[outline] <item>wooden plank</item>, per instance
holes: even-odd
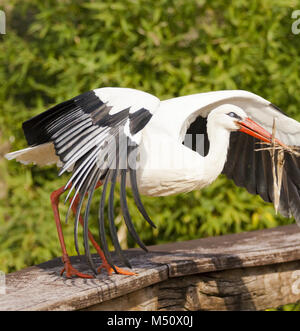
[[[95,311],[154,311],[158,310],[159,286],[156,284],[125,295],[117,298],[94,305],[82,310]]]
[[[172,278],[151,286],[112,300],[106,301],[88,308],[85,310],[132,311],[138,311],[157,310],[162,311],[169,310],[184,311],[207,310],[261,310],[269,308],[277,307],[284,304],[294,303],[300,300],[300,261],[295,261],[273,265],[225,270]]]
[[[294,262],[282,263],[273,265],[226,270],[187,276],[170,279],[159,284],[157,292],[159,294],[157,308],[159,310],[186,310],[190,311],[201,310],[224,310],[229,311],[252,310],[264,310],[268,308],[275,308],[282,305],[296,302],[300,300],[300,261],[292,261]]]
[[[60,259],[55,259],[48,262],[7,275],[6,284],[6,295],[0,295],[0,310],[76,310],[85,308],[92,305],[118,297],[139,289],[144,288],[168,278],[167,266],[147,262],[140,266],[134,267],[134,271],[139,273],[137,276],[131,276],[115,275],[109,276],[105,273],[99,275],[94,279],[78,279],[80,278],[67,279],[59,275],[62,265]],[[74,267],[84,272],[88,273],[89,271],[83,259],[76,257],[70,257]],[[94,256],[94,262],[100,265],[100,258]]]
[[[200,239],[185,242],[168,244],[149,247],[150,251],[157,254],[151,261],[159,263],[163,262],[168,264],[169,272],[169,277],[175,277],[211,271],[265,265],[293,261],[300,259],[300,228],[295,224],[293,225],[283,226],[270,229],[261,230]]]
[[[129,276],[115,275],[108,277],[105,273],[92,280],[76,279],[67,279],[58,275],[62,267],[61,259],[57,259],[7,275],[7,293],[0,296],[0,310],[71,310],[82,309],[118,298],[131,293],[136,292],[164,281],[170,282],[172,278],[198,274],[224,270],[248,268],[256,266],[264,266],[300,260],[300,229],[295,225],[271,229],[216,237],[149,247],[150,252],[146,253],[137,249],[131,249],[126,252],[127,256],[131,261],[137,276]],[[72,257],[73,265],[83,272],[88,272],[88,268],[81,257]],[[96,266],[100,264],[100,260],[95,254],[94,258]],[[144,304],[137,301],[136,306]],[[155,300],[150,304],[155,305]],[[119,265],[117,258],[115,262]]]

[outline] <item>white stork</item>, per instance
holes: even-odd
[[[107,88],[94,89],[55,106],[23,123],[24,134],[30,147],[6,155],[7,159],[14,159],[25,164],[31,163],[42,166],[56,163],[61,168],[59,175],[68,170],[73,172],[66,185],[50,194],[62,252],[62,258],[67,277],[77,276],[89,278],[93,276],[81,273],[71,265],[64,242],[58,207],[59,197],[64,191],[69,190],[67,199],[73,191],[75,195],[70,200],[70,208],[75,212],[74,239],[78,255],[78,223],[83,224],[83,231],[85,253],[92,270],[96,272],[90,253],[88,241],[89,238],[104,262],[99,269],[106,268],[109,274],[113,271],[123,274],[134,274],[114,266],[108,247],[105,234],[104,205],[109,183],[108,217],[110,233],[116,251],[126,266],[131,267],[120,247],[114,222],[114,192],[116,181],[120,182],[120,199],[122,212],[127,228],[140,247],[147,250],[134,229],[128,209],[126,197],[126,185],[131,187],[137,208],[146,220],[154,226],[143,206],[139,193],[151,196],[163,196],[200,189],[211,183],[222,173],[233,179],[237,185],[246,187],[251,194],[259,194],[265,201],[274,202],[271,157],[269,151],[256,151],[258,141],[271,142],[273,119],[277,118],[276,142],[281,145],[300,146],[300,123],[286,115],[270,102],[250,92],[237,90],[202,93],[160,101],[157,97],[141,91],[127,88]],[[294,216],[299,225],[300,219],[300,159],[286,152],[279,206],[279,211],[285,216]],[[91,200],[95,189],[103,183],[103,188],[99,208],[99,235],[103,252],[88,230],[88,218]],[[202,133],[205,143],[205,150],[199,153],[195,150],[195,143],[190,146],[182,144],[189,133],[193,137]],[[79,216],[86,196],[87,200],[84,217]]]

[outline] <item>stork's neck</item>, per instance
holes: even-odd
[[[214,127],[213,123],[207,123],[207,129],[208,137],[210,144],[209,151],[206,157],[204,157],[204,164],[205,176],[209,182],[214,181],[222,171],[224,167],[227,157],[229,144],[230,132],[224,128],[219,126],[220,127]]]

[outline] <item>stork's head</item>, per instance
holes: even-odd
[[[211,122],[215,127],[219,126],[224,128],[229,131],[240,131],[250,135],[263,141],[270,143],[272,142],[272,135],[248,116],[244,110],[237,106],[229,104],[224,104],[214,109],[208,116],[208,123]],[[285,146],[278,139],[274,139],[279,145]]]

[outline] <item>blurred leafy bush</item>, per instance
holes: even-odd
[[[292,18],[291,14],[298,2],[293,0],[238,0],[233,2],[214,0],[114,0],[89,1],[85,0],[30,0],[13,0],[4,3],[0,1],[0,8],[5,10],[7,17],[7,34],[0,36],[0,220],[0,269],[8,273],[61,255],[49,199],[50,192],[66,183],[68,176],[57,177],[57,169],[53,167],[41,169],[5,161],[2,156],[9,150],[24,148],[26,144],[21,128],[22,122],[55,104],[90,89],[107,86],[132,87],[152,93],[162,99],[189,94],[224,89],[245,89],[260,95],[277,105],[299,121],[300,87],[299,69],[300,65],[300,36],[291,33]],[[232,182],[222,176],[205,190],[163,198],[153,198],[143,197],[144,204],[157,226],[154,230],[144,224],[133,203],[133,199],[129,191],[130,208],[138,233],[147,245],[271,227],[294,222],[275,214],[272,205],[264,203],[260,197],[250,195],[244,189],[236,187]],[[131,247],[135,244],[126,234],[120,214],[119,199],[116,195],[116,219],[123,247]],[[74,254],[72,222],[64,227],[67,244],[70,254]],[[97,235],[96,225],[98,192],[95,196],[91,219],[92,231]],[[68,206],[61,205],[63,216]]]

